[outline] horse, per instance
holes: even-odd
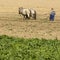
[[[20,7],[19,10],[19,14],[23,15],[23,16],[26,20],[27,18],[30,19],[30,10],[22,7]]]
[[[21,7],[19,9],[19,14],[22,14],[25,19],[28,19],[26,18],[30,19],[32,17],[34,19],[36,19],[36,11],[32,9],[28,9]]]
[[[32,9],[30,9],[30,17],[31,17],[36,20],[36,11]]]

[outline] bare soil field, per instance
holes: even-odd
[[[40,38],[53,39],[57,38],[60,39],[60,0],[33,0],[35,1],[31,0],[0,0],[0,35],[4,35],[15,36],[19,37],[32,38]],[[18,14],[18,9],[19,7],[30,8],[32,8],[36,10],[37,12],[37,20],[29,19],[31,20],[23,20],[23,17]],[[54,8],[55,12],[56,10],[56,14],[55,21],[53,22],[49,21],[48,17],[49,15],[49,14],[51,8]]]
[[[22,37],[27,38],[42,38],[49,39],[53,39],[57,38],[60,39],[60,22],[58,18],[57,16],[55,20],[56,21],[51,22],[53,21],[49,21],[49,20],[45,15],[41,15],[37,14],[37,20],[29,19],[31,20],[23,20],[23,17],[16,13],[0,13],[0,35],[5,35],[19,37],[20,37],[24,38]]]

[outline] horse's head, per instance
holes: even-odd
[[[19,14],[22,14],[23,7],[20,7],[19,10]]]

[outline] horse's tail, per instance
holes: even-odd
[[[36,11],[33,12],[35,12],[34,14],[34,18],[36,21]]]
[[[29,10],[30,12],[30,18],[31,16],[31,10]]]

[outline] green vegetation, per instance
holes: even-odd
[[[5,35],[1,36],[0,37],[0,60],[60,60],[60,41],[56,39],[54,40],[38,39],[36,38],[32,39],[34,38],[30,39],[18,38],[13,37],[9,37]]]

